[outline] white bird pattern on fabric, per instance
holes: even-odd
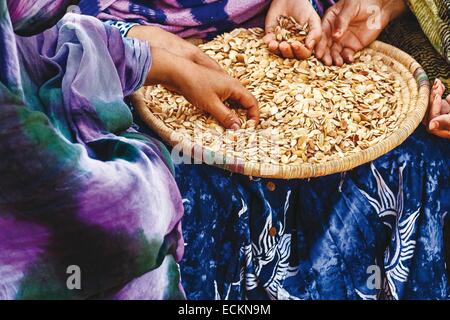
[[[384,265],[384,269],[387,279],[385,287],[385,292],[389,292],[393,299],[398,299],[398,282],[403,283],[407,281],[409,273],[408,262],[413,257],[416,244],[416,242],[413,238],[415,227],[415,223],[420,213],[420,207],[414,212],[408,215],[404,211],[403,176],[404,167],[399,167],[399,186],[396,198],[393,192],[386,184],[378,170],[371,163],[371,168],[377,182],[378,200],[370,196],[365,191],[360,190],[362,194],[366,197],[384,223],[392,232],[392,240],[391,245],[385,250]],[[389,217],[394,217],[393,222],[390,222]],[[365,294],[357,291],[357,295]]]
[[[278,235],[274,237],[269,234],[270,229],[273,227],[272,214],[268,214],[265,224],[259,236],[258,242],[249,244],[241,248],[241,254],[245,259],[245,263],[240,272],[240,280],[230,285],[230,287],[241,283],[245,283],[247,292],[256,289],[260,284],[265,288],[271,299],[299,299],[290,295],[287,291],[282,288],[282,282],[287,278],[295,275],[298,271],[298,267],[293,267],[289,265],[289,260],[291,249],[291,234],[285,232],[287,212],[289,208],[289,202],[291,191],[287,193],[284,209],[284,222],[279,222],[277,227],[278,231]],[[269,279],[261,283],[260,274],[266,265],[276,265]],[[243,201],[243,207],[239,213],[241,217],[248,209]]]

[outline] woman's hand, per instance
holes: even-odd
[[[445,99],[443,98],[443,94],[445,90],[444,84],[438,79],[436,79],[433,86],[430,98],[429,108],[428,113],[424,121],[428,131],[433,134],[442,138],[450,139],[450,95]]]
[[[149,42],[152,47],[156,47],[164,49],[173,54],[189,60],[199,65],[219,71],[224,72],[220,65],[203,52],[196,46],[183,39],[178,36],[157,27],[149,26],[133,26],[128,33],[128,37],[139,39]]]
[[[321,40],[317,45],[315,49],[317,57],[323,61],[326,65],[334,64],[340,66],[345,62],[350,63],[353,61],[355,53],[366,47],[374,41],[388,24],[405,10],[405,4],[403,0],[340,0],[335,5],[328,9],[322,21],[322,28],[323,32]]]
[[[266,35],[264,39],[268,46],[270,51],[286,58],[306,59],[310,57],[314,46],[319,42],[321,35],[321,23],[320,18],[308,0],[273,0],[267,15],[265,26]],[[285,41],[281,42],[278,42],[275,37],[274,30],[278,23],[277,18],[284,15],[285,16],[292,16],[299,23],[303,25],[308,23],[310,31],[306,39],[306,46],[297,41],[291,44]]]
[[[152,48],[152,56],[153,60],[152,67],[147,78],[146,85],[151,85],[160,84],[184,96],[189,102],[214,116],[224,127],[236,130],[241,127],[241,121],[234,112],[224,104],[224,101],[235,103],[240,107],[247,109],[247,115],[249,120],[253,120],[258,124],[260,114],[257,100],[239,81],[231,77],[227,74],[195,63],[190,60],[175,55],[163,49],[157,48]]]

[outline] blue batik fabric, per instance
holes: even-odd
[[[186,252],[181,268],[184,287],[189,299],[449,299],[448,271],[446,261],[449,255],[450,231],[447,215],[450,205],[450,185],[449,168],[450,150],[448,141],[429,135],[420,127],[404,144],[375,161],[345,173],[307,180],[286,180],[254,179],[205,165],[178,165],[176,178],[184,200],[185,216],[183,221]]]

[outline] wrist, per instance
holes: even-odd
[[[384,19],[384,24],[386,25],[388,24],[396,18],[402,13],[406,10],[406,0],[383,0],[382,3],[382,7]]]
[[[127,34],[128,37],[135,38],[148,41],[151,42],[150,40],[155,36],[157,32],[162,30],[158,28],[153,26],[133,25],[129,30]]]
[[[167,85],[173,82],[173,78],[178,67],[177,68],[179,58],[176,56],[171,54],[167,51],[163,49],[156,47],[151,47],[152,64],[151,68],[147,77],[146,85],[154,85],[158,84]]]

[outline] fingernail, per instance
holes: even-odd
[[[238,124],[234,123],[231,127],[231,129],[235,131],[240,129],[240,126]]]
[[[433,88],[436,89],[438,86],[438,79],[436,78],[434,82]]]
[[[430,131],[431,130],[435,130],[439,127],[439,123],[435,121],[432,121],[429,126]]]
[[[334,34],[335,37],[340,37],[342,34],[342,30],[337,30]]]
[[[312,50],[315,46],[316,42],[317,41],[313,40],[309,42],[308,48]]]

